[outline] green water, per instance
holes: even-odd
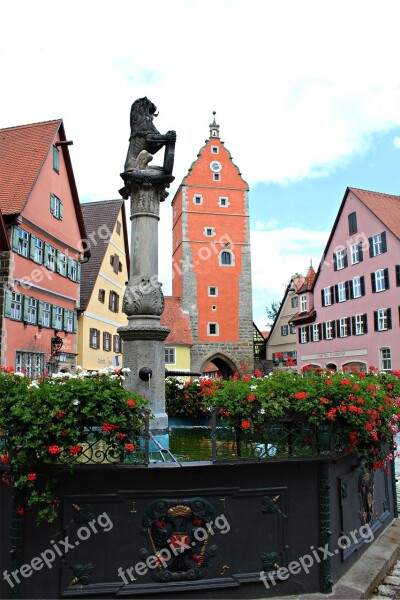
[[[210,461],[212,458],[211,431],[209,428],[196,428],[192,429],[184,428],[174,428],[170,430],[169,441],[169,449],[179,462],[198,461]]]

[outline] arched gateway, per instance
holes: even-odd
[[[201,369],[202,375],[208,375],[212,377],[222,377],[223,379],[227,379],[233,376],[234,372],[238,371],[239,369],[231,359],[222,354],[218,354],[211,357],[205,361]]]

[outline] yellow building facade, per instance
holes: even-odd
[[[189,314],[181,309],[181,299],[177,297],[165,296],[165,308],[161,318],[161,325],[169,327],[170,332],[164,343],[165,357],[165,367],[167,371],[180,371],[189,372],[191,368],[190,352],[193,341],[191,330]]]
[[[122,366],[122,342],[117,332],[118,328],[128,324],[126,315],[122,310],[122,302],[126,284],[129,278],[129,250],[124,203],[122,199],[82,204],[82,211],[91,251],[91,259],[82,265],[80,305],[78,321],[78,329],[77,362],[83,369],[91,371],[113,366],[117,368]]]

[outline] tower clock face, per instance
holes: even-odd
[[[210,168],[214,173],[218,173],[221,171],[222,167],[221,163],[217,161],[212,161],[210,164]]]

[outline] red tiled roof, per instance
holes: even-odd
[[[392,195],[354,188],[349,188],[349,190],[355,194],[386,226],[390,230],[400,239],[400,196]]]
[[[306,312],[298,313],[292,317],[288,322],[297,325],[309,323],[315,321],[316,316],[316,312],[315,309],[311,309],[311,310]]]
[[[268,339],[269,335],[270,335],[270,331],[263,331],[259,332],[261,333],[264,338],[264,339]]]
[[[218,372],[219,370],[217,366],[213,363],[212,362],[208,362],[203,368],[203,373],[205,373]]]
[[[180,344],[193,345],[193,339],[191,331],[190,318],[188,313],[182,311],[181,302],[181,298],[177,297],[165,296],[165,308],[161,318],[161,325],[169,327],[171,331],[165,341],[165,344]]]
[[[62,123],[62,119],[51,121],[2,129],[0,131],[0,207],[4,215],[16,214],[21,212],[35,183],[45,159],[58,130]]]
[[[302,293],[311,290],[315,279],[316,277],[316,273],[311,264],[304,279],[304,283],[301,286],[297,291],[297,293]]]

